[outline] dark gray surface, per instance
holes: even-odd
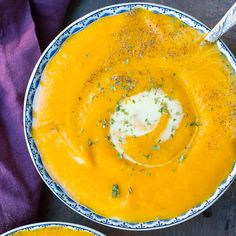
[[[234,183],[226,193],[208,210],[196,217],[179,225],[169,228],[160,230],[145,232],[122,231],[103,226],[93,222],[81,216],[74,212],[66,206],[59,200],[44,186],[41,200],[40,209],[39,221],[62,221],[82,224],[96,229],[108,235],[114,235],[125,236],[129,235],[134,236],[136,235],[141,236],[143,235],[148,236],[160,235],[167,236],[200,236],[204,235],[211,236],[231,236],[236,235],[236,183]],[[222,17],[227,10],[234,2],[233,0],[163,0],[159,1],[142,1],[145,2],[154,2],[176,8],[185,12],[200,20],[208,26],[213,27],[216,22]],[[70,6],[66,20],[65,25],[93,10],[112,4],[127,2],[135,2],[133,1],[98,0],[73,0]],[[236,56],[236,27],[228,33],[222,38]]]

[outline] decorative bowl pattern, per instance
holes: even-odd
[[[43,180],[59,199],[72,209],[83,216],[104,225],[116,228],[130,230],[150,230],[168,227],[185,221],[197,215],[201,212],[205,210],[211,205],[223,194],[233,181],[236,175],[236,166],[235,164],[230,174],[220,185],[209,199],[201,204],[189,210],[183,214],[175,218],[163,220],[157,219],[149,222],[139,223],[130,223],[115,219],[108,219],[97,214],[87,207],[83,206],[71,199],[58,183],[55,182],[50,176],[44,166],[39,152],[31,134],[32,120],[32,110],[35,93],[38,86],[44,69],[47,63],[60,48],[65,40],[75,33],[76,33],[82,30],[93,22],[103,17],[110,16],[129,11],[136,8],[144,8],[152,11],[158,14],[163,14],[178,18],[179,19],[197,30],[206,33],[210,30],[202,23],[190,16],[180,11],[168,7],[150,3],[137,3],[130,3],[114,5],[110,6],[94,11],[75,21],[59,34],[46,49],[40,58],[33,71],[26,91],[24,109],[24,123],[25,135],[28,148],[35,166]],[[217,43],[220,50],[226,57],[233,67],[234,71],[236,71],[236,60],[225,44],[220,39]]]
[[[95,236],[105,236],[105,235],[97,231],[92,229],[85,226],[74,224],[62,222],[45,222],[41,223],[38,223],[22,226],[9,231],[1,235],[2,236],[12,236],[16,233],[25,230],[36,230],[42,228],[50,227],[55,226],[57,227],[68,228],[76,230],[80,230],[91,233]]]

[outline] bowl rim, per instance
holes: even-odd
[[[129,3],[124,3],[109,5],[90,12],[74,21],[61,31],[51,42],[43,52],[35,65],[30,77],[25,93],[23,112],[23,124],[26,143],[29,152],[34,165],[40,176],[45,183],[49,188],[63,203],[76,212],[85,217],[97,223],[117,229],[140,231],[155,230],[165,228],[179,224],[191,219],[207,209],[222,196],[232,183],[236,177],[236,162],[234,165],[229,175],[220,183],[216,189],[208,199],[197,206],[193,207],[179,216],[164,220],[156,219],[148,222],[138,223],[132,223],[112,218],[107,218],[100,215],[88,207],[74,201],[52,177],[51,177],[42,163],[43,169],[40,170],[34,158],[32,145],[35,145],[33,138],[29,136],[28,138],[26,119],[27,101],[29,98],[29,92],[35,77],[35,75],[43,59],[55,43],[68,31],[74,26],[93,16],[97,19],[91,21],[87,25],[76,31],[69,34],[66,38],[67,39],[72,35],[82,30],[98,19],[108,16],[116,15],[137,8],[144,8],[152,11],[158,14],[163,14],[172,16],[177,18],[191,27],[203,32],[206,33],[210,30],[205,24],[188,14],[172,7],[154,3],[138,2],[131,2]],[[236,70],[236,60],[231,52],[224,42],[220,38],[216,43],[220,51],[227,59],[234,70],[234,73]],[[99,16],[96,18],[96,14],[120,7],[129,7],[125,10],[117,13]],[[59,188],[64,195],[57,194],[54,188]],[[51,181],[49,184],[43,174],[46,174]],[[37,154],[40,159],[41,164],[42,162],[41,157],[36,146]],[[91,213],[87,214],[83,213],[84,210],[87,210]],[[74,208],[70,203],[70,201],[75,204]],[[167,14],[166,11],[168,11],[172,14]],[[55,52],[48,60],[49,61],[53,56]],[[58,49],[63,45],[63,41]],[[31,138],[33,143],[29,143]],[[156,8],[156,11],[150,8]],[[35,90],[33,97],[35,96]],[[192,25],[194,22],[195,26]],[[32,114],[31,119],[32,121]]]
[[[82,230],[86,232],[89,232],[95,235],[96,236],[105,236],[104,234],[98,231],[86,226],[78,224],[64,222],[56,221],[51,221],[47,222],[41,222],[20,226],[16,228],[10,230],[0,235],[3,236],[13,236],[12,234],[26,230],[34,230],[42,228],[52,227],[59,226],[57,227],[68,228],[73,229],[77,231],[78,230]]]

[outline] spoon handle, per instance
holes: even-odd
[[[215,42],[220,37],[227,31],[236,24],[236,1],[233,5],[227,12],[223,17],[217,24],[207,35],[205,38],[205,40],[211,42]]]

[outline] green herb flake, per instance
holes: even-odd
[[[129,59],[127,59],[129,58],[125,59],[124,63],[127,65],[129,63]]]
[[[105,89],[102,87],[100,88],[99,88],[101,93],[104,93]]]
[[[123,142],[123,138],[121,137],[119,137],[119,142]]]
[[[169,114],[168,108],[167,107],[167,103],[166,102],[162,102],[161,105],[162,106],[160,110],[159,111],[160,113],[164,113]]]
[[[172,98],[170,96],[166,95],[165,98],[166,98],[171,101],[172,101]]]
[[[180,156],[178,161],[180,162],[178,163],[181,163],[185,160],[187,156],[185,154],[181,156]]]
[[[154,145],[153,147],[152,145],[152,150],[160,150],[160,146],[158,145]]]
[[[158,104],[160,100],[159,98],[155,98],[154,100],[155,104]]]
[[[152,155],[150,154],[144,154],[142,155],[148,159],[152,158]]]
[[[129,115],[129,114],[126,110],[122,110],[122,111],[125,115]]]
[[[186,23],[182,22],[181,21],[180,27],[186,28],[188,25]]]
[[[88,144],[88,146],[92,146],[94,143],[89,137],[87,142]]]
[[[118,153],[118,157],[119,159],[123,159],[124,155],[123,153]]]
[[[115,119],[111,118],[110,123],[112,125],[113,125],[115,121],[113,120]]]
[[[130,195],[131,193],[132,195],[133,191],[132,187],[128,187],[128,191]]]
[[[116,109],[117,112],[121,110],[121,105],[119,104],[117,104]]]
[[[124,123],[125,125],[129,126],[130,124],[128,120],[125,120]]]
[[[202,124],[198,121],[195,121],[190,123],[189,122],[189,126],[200,126]]]
[[[148,126],[151,126],[151,124],[149,120],[148,119],[147,117],[145,120],[145,121]]]
[[[105,70],[106,72],[111,70],[111,67],[105,67]]]
[[[108,123],[107,119],[103,119],[105,120],[99,120],[100,125],[101,123],[102,128],[104,128],[108,127]]]
[[[80,129],[81,133],[82,133],[86,130],[83,128]]]
[[[120,193],[119,185],[117,184],[113,184],[112,187],[112,197],[115,198],[119,197]]]
[[[162,108],[158,111],[161,113],[168,113],[168,110],[164,107],[160,107]]]
[[[129,115],[129,114],[126,110],[122,108],[122,109],[119,110],[125,114],[125,115]]]
[[[116,89],[114,85],[110,84],[109,86],[110,90],[111,90],[115,91]]]

